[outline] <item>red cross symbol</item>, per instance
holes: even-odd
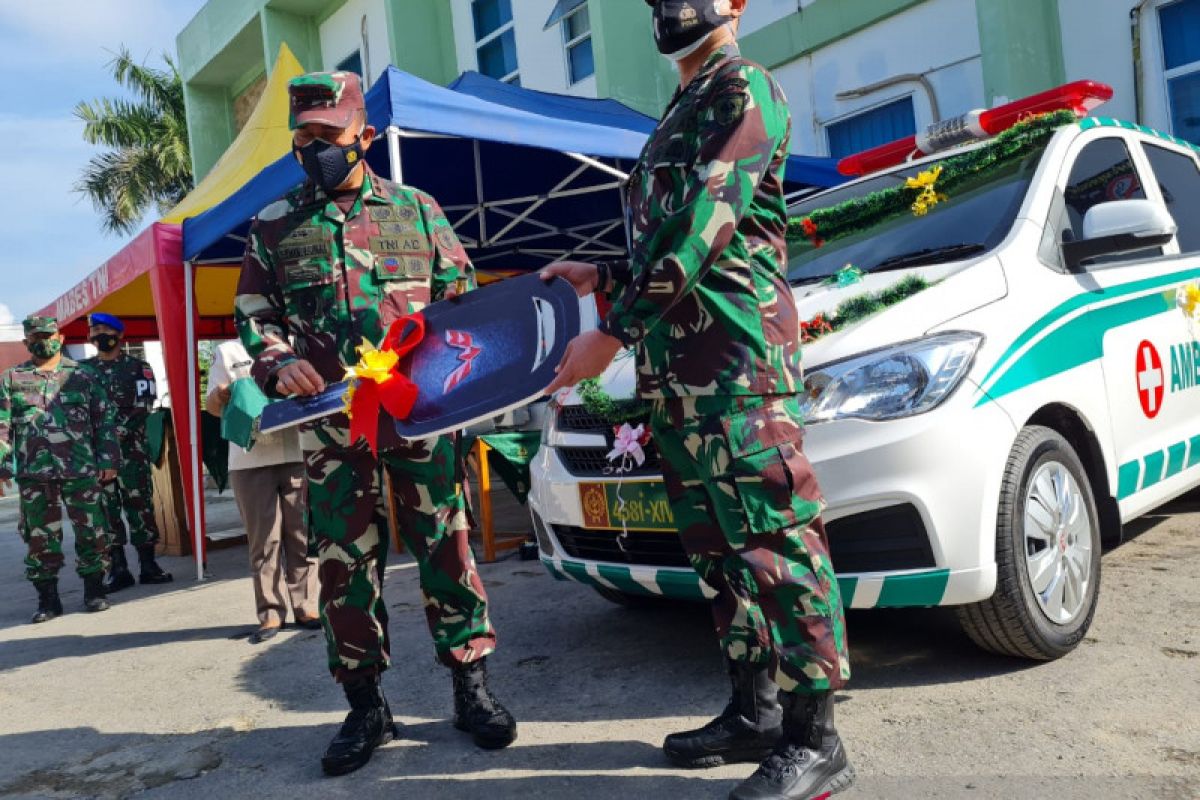
[[[1139,399],[1143,412],[1148,419],[1155,419],[1161,410],[1165,387],[1165,379],[1162,367],[1162,362],[1158,352],[1150,341],[1142,341],[1138,346],[1136,363],[1137,386]]]

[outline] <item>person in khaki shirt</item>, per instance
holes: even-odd
[[[317,560],[307,556],[306,499],[305,470],[297,430],[291,429],[256,437],[252,450],[248,451],[231,442],[229,453],[230,480],[247,535],[251,570],[259,627],[251,636],[251,642],[256,644],[274,637],[286,619],[289,599],[297,626],[319,630]],[[210,371],[206,407],[210,414],[221,417],[230,398],[232,382],[249,376],[252,360],[239,341],[233,340],[219,345]]]

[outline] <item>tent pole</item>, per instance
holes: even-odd
[[[194,448],[193,456],[194,462],[191,466],[192,488],[192,501],[193,543],[198,581],[204,581],[204,533],[202,523],[203,482],[198,457],[202,451],[198,428],[198,417],[197,348],[195,324],[194,266],[192,261],[184,261],[185,312],[185,327],[188,346],[187,366],[189,394],[184,403],[189,431],[189,436]]]
[[[400,144],[401,136],[399,128],[395,126],[389,126],[385,132],[388,144],[389,162],[391,170],[391,180],[396,183],[403,184],[403,169],[401,159],[401,149]]]

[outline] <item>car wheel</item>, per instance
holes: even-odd
[[[612,603],[630,609],[646,609],[660,607],[666,602],[666,598],[657,596],[633,594],[601,586],[591,587],[602,597]]]
[[[1055,430],[1031,425],[1020,432],[1010,454],[1002,483],[996,534],[997,587],[991,599],[958,608],[959,621],[971,639],[984,649],[1001,654],[1045,661],[1057,659],[1072,651],[1086,634],[1095,613],[1099,592],[1101,565],[1100,520],[1094,496],[1084,468],[1072,446]]]

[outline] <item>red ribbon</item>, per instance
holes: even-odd
[[[417,399],[419,387],[400,370],[405,355],[411,352],[423,340],[425,333],[425,323],[422,313],[397,318],[390,326],[381,346],[380,351],[395,353],[398,358],[387,379],[380,383],[370,379],[357,380],[349,411],[350,423],[350,440],[352,444],[365,437],[373,455],[377,455],[377,446],[379,415],[381,407],[394,419],[404,420],[409,416]]]

